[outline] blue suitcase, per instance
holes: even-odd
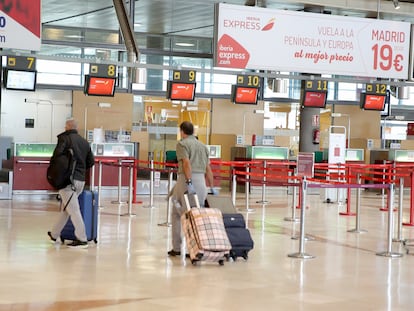
[[[85,226],[86,233],[88,241],[93,241],[97,243],[98,214],[98,193],[95,191],[84,190],[78,197],[80,208],[81,213]],[[76,239],[74,232],[74,227],[70,219],[69,219],[61,233],[61,239],[63,244],[65,240],[70,240],[72,241]]]
[[[230,251],[230,257],[235,260],[239,257],[243,257],[246,261],[248,258],[248,253],[254,246],[254,242],[251,236],[250,231],[246,228],[246,224],[243,215],[239,213],[234,213],[230,214],[223,214],[223,220],[228,237],[233,248]]]

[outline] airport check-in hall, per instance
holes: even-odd
[[[411,310],[413,305],[414,201],[414,80],[413,43],[414,1],[380,0],[353,1],[203,0],[102,0],[98,1],[12,0],[0,4],[1,93],[0,102],[0,310],[185,310],[268,310]],[[57,185],[53,171],[65,169],[64,185]],[[57,162],[61,150],[67,162]]]

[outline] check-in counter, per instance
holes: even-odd
[[[93,169],[94,181],[95,186],[99,186],[99,167],[102,166],[101,186],[119,186],[119,175],[121,178],[121,186],[129,186],[129,168],[125,165],[127,165],[135,160],[135,147],[133,143],[92,143],[91,146],[92,151],[95,157],[95,165]],[[92,169],[89,177],[90,179],[92,176]],[[122,163],[123,167],[119,167]]]
[[[12,160],[13,166],[13,193],[23,193],[37,191],[56,191],[48,182],[46,178],[47,169],[56,144],[44,143],[15,143],[13,146],[13,156]],[[102,186],[118,186],[119,167],[117,164],[121,160],[134,160],[134,143],[104,143],[98,144],[92,143],[91,147],[95,156],[94,177],[95,185],[98,185],[99,179],[99,160],[102,164]],[[122,186],[129,186],[129,168],[121,168]],[[87,177],[86,184],[90,184],[92,173],[92,169]],[[102,163],[108,163],[110,162],[114,165],[107,165]]]
[[[246,161],[257,160],[280,161],[289,161],[289,150],[287,147],[267,146],[247,146],[243,147],[232,147],[231,152],[232,161]],[[237,192],[245,192],[245,182],[238,182],[236,188]],[[253,168],[250,170],[252,173],[256,172],[262,174],[264,169]],[[261,183],[250,182],[250,185],[261,185]],[[246,176],[242,176],[243,178]]]
[[[265,146],[249,146],[247,149],[247,156],[252,160],[262,160],[268,162],[279,162],[277,161],[285,162],[289,160],[289,150],[287,147]],[[272,175],[283,175],[283,171],[272,172],[272,169],[269,163],[267,163],[267,174]],[[250,173],[254,173],[263,174],[265,169],[256,168],[252,168]],[[285,182],[288,180],[276,180],[267,178],[268,182]],[[251,186],[262,186],[262,182],[251,182]],[[254,176],[250,179],[256,179],[263,180],[263,177],[254,177]],[[288,168],[286,166],[286,171]]]
[[[46,174],[53,151],[56,145],[48,143],[23,143],[19,142],[13,144],[13,155],[12,159],[13,167],[13,193],[40,191],[55,191],[49,184],[46,178]]]

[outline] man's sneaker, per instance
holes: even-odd
[[[51,244],[52,243],[56,243],[57,241],[57,239],[53,237],[50,231],[47,232],[47,233],[50,239]]]
[[[71,243],[67,245],[68,247],[73,248],[77,248],[81,249],[88,248],[88,242],[76,240]]]

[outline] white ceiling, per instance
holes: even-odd
[[[213,34],[214,12],[214,4],[220,1],[204,0],[135,0],[135,23],[140,25],[135,27],[135,31],[154,34],[191,36],[211,38]],[[392,0],[367,0],[359,1],[355,0],[305,1],[249,0],[226,0],[225,3],[243,5],[247,2],[273,9],[302,10],[306,7],[312,7],[319,11],[328,11],[332,14],[362,17],[368,17],[404,21],[414,23],[414,1],[400,1],[401,6],[400,10],[395,10]],[[115,30],[119,28],[112,0],[72,0],[68,1],[56,0],[42,0],[42,25],[77,27]]]

